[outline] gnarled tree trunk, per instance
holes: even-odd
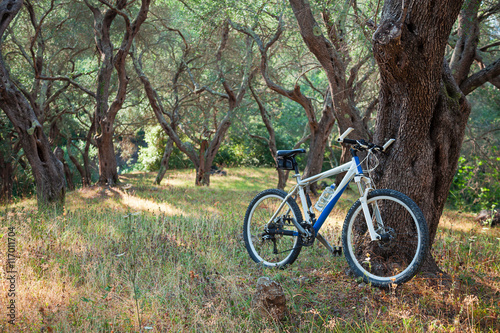
[[[52,207],[61,210],[64,203],[65,193],[64,172],[62,163],[56,158],[52,152],[47,138],[44,133],[42,128],[29,104],[18,90],[9,82],[8,76],[2,59],[0,67],[0,79],[2,82],[0,85],[0,106],[14,125],[18,134],[25,154],[31,166],[33,174],[35,178],[37,198],[39,208],[44,209]]]
[[[84,0],[94,16],[94,31],[96,46],[102,61],[98,74],[98,81],[96,95],[95,121],[96,135],[95,139],[98,150],[99,166],[99,184],[113,185],[118,183],[117,163],[113,145],[114,129],[114,121],[125,100],[129,78],[126,73],[126,60],[133,41],[148,13],[151,0],[142,0],[140,8],[133,22],[127,15],[128,7],[134,3],[123,0],[116,0],[114,5],[108,4],[107,10],[103,11],[91,5],[89,1]],[[121,44],[116,52],[111,38],[112,24],[117,15],[123,16],[126,30],[122,39]],[[110,96],[110,88],[111,76],[116,68],[118,79],[118,86],[115,97],[112,103],[108,106],[108,100]]]
[[[388,154],[381,157],[376,182],[378,188],[391,188],[409,195],[421,208],[429,226],[431,245],[434,240],[439,221],[457,165],[466,124],[470,110],[470,106],[455,82],[444,56],[445,47],[452,27],[463,3],[459,0],[415,1],[404,2],[407,7],[401,8],[401,0],[387,0],[384,4],[381,23],[374,35],[374,52],[380,71],[380,82],[379,105],[374,142],[384,142],[391,137],[396,139]],[[427,271],[438,270],[430,253],[427,262]]]
[[[25,154],[31,166],[35,179],[38,205],[40,209],[53,208],[61,210],[64,203],[65,194],[64,173],[62,163],[55,157],[50,148],[49,142],[36,115],[26,99],[11,81],[2,56],[0,58],[0,107],[6,114],[14,126],[17,132]],[[0,23],[0,42],[6,28],[18,12],[23,4],[23,0],[5,0],[0,2],[0,16],[2,19]]]

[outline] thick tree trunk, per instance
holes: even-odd
[[[210,174],[209,174],[211,165],[207,165],[206,154],[206,153],[208,146],[208,142],[207,140],[203,140],[200,147],[199,156],[199,164],[197,167],[196,174],[195,185],[200,186],[209,186],[210,182]]]
[[[112,24],[117,15],[126,16],[128,11],[127,6],[133,3],[125,0],[116,0],[114,7],[110,6],[103,12],[88,1],[84,0],[94,16],[94,33],[97,49],[101,56],[101,66],[99,70],[96,97],[95,124],[97,132],[96,141],[98,150],[99,166],[99,184],[113,185],[119,182],[113,141],[115,117],[121,108],[125,99],[129,79],[126,73],[126,60],[133,41],[142,24],[146,20],[151,0],[142,0],[140,9],[133,22],[128,15],[125,19],[125,32],[122,38],[120,46],[116,52],[111,38]],[[110,94],[111,75],[116,68],[118,80],[118,86],[114,100],[108,108],[108,102]]]
[[[55,208],[61,211],[64,204],[65,193],[64,174],[62,164],[54,155],[50,149],[50,145],[47,138],[44,133],[41,125],[29,103],[22,94],[11,81],[2,56],[0,58],[0,106],[6,114],[14,126],[25,154],[31,166],[36,185],[37,199],[39,209]],[[21,8],[23,1],[9,0],[4,0],[0,2],[0,15],[2,19],[0,22],[0,41],[2,41],[3,34],[5,30]]]
[[[225,118],[221,121],[213,138],[210,142],[204,140],[201,145],[200,152],[199,166],[198,166],[196,179],[195,184],[199,186],[210,186],[210,173],[213,162],[223,140],[231,124],[230,115],[234,110],[236,100],[232,100],[232,95],[229,102],[229,110]]]
[[[195,185],[198,186],[209,186],[210,184],[210,167],[207,167],[205,163],[204,164],[200,164],[196,170],[196,176]]]
[[[456,168],[466,124],[470,110],[469,104],[453,79],[448,65],[444,58],[444,51],[449,34],[461,7],[462,1],[450,0],[433,1],[433,6],[421,3],[402,10],[400,1],[385,1],[381,23],[374,35],[374,52],[380,71],[380,84],[379,105],[374,142],[384,142],[391,137],[396,139],[388,154],[381,157],[375,180],[378,188],[392,188],[408,195],[417,203],[422,210],[429,226],[431,245],[434,240],[440,218]],[[429,253],[428,268],[437,268]]]
[[[37,200],[39,208],[44,210],[50,208],[61,210],[64,204],[65,193],[64,172],[62,163],[56,158],[52,152],[47,138],[43,132],[42,128],[35,115],[28,103],[21,94],[8,80],[8,76],[2,63],[0,70],[1,79],[3,83],[0,87],[0,106],[14,125],[19,135],[20,141],[25,154],[31,166],[36,185]]]

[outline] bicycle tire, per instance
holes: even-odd
[[[266,233],[264,229],[269,220],[287,195],[284,191],[276,189],[268,189],[257,194],[248,206],[244,220],[243,235],[245,246],[251,258],[254,262],[259,263],[266,267],[277,267],[282,268],[293,263],[301,251],[301,240],[299,236],[270,235]],[[275,220],[277,225],[279,223],[281,228],[287,230],[298,231],[294,224],[284,218],[294,218],[299,224],[303,221],[301,212],[297,204],[294,199],[289,198],[283,207]]]
[[[385,288],[394,284],[398,285],[408,281],[416,275],[422,266],[428,250],[429,236],[427,224],[420,208],[407,196],[397,191],[385,189],[371,191],[367,197],[367,202],[373,221],[374,227],[378,234],[386,234],[385,240],[371,241],[368,229],[360,200],[356,201],[347,214],[342,231],[342,241],[347,262],[354,273],[363,278],[364,282]],[[374,207],[378,207],[380,214],[375,217]],[[383,223],[383,227],[378,224],[380,219]]]

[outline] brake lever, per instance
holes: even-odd
[[[391,139],[387,141],[382,148],[382,152],[385,152],[390,145],[392,145],[393,142],[397,140],[394,139]]]

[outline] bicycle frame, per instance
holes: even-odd
[[[311,184],[347,171],[341,182],[334,192],[333,197],[324,209],[314,224],[313,227],[317,235],[319,235],[319,231],[330,213],[347,187],[350,181],[354,179],[358,187],[360,194],[360,200],[365,217],[367,222],[367,226],[372,240],[380,240],[381,236],[375,231],[373,224],[373,220],[367,204],[367,196],[369,191],[373,189],[371,185],[371,179],[363,175],[363,171],[358,156],[353,156],[351,161],[332,169],[302,180],[299,173],[292,176],[297,178],[297,184],[292,188],[269,221],[273,221],[276,218],[278,213],[282,208],[287,200],[298,192],[303,207],[303,211],[313,213],[312,208],[308,206],[304,188]],[[293,222],[301,234],[309,235],[309,232],[302,227],[297,221],[293,220]],[[375,205],[374,212],[377,218],[377,222],[381,225],[380,213]],[[304,214],[306,222],[312,224],[311,218],[310,214]],[[299,233],[294,232],[294,236],[298,236]]]

